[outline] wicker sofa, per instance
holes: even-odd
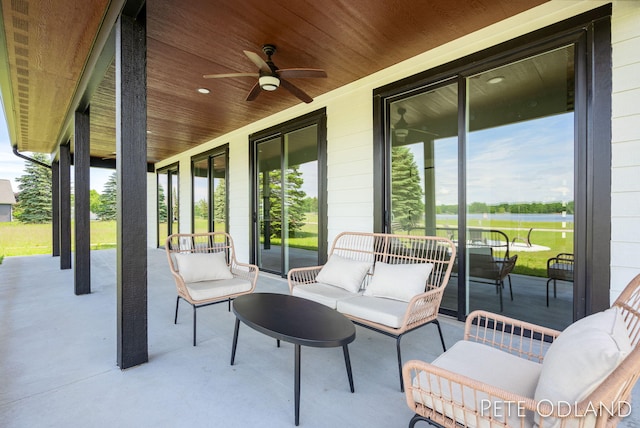
[[[630,282],[611,308],[576,321],[562,332],[484,311],[473,312],[467,317],[464,338],[431,363],[416,360],[408,361],[403,368],[407,404],[415,414],[408,425],[412,428],[419,420],[446,427],[462,426],[471,427],[531,427],[544,428],[585,427],[612,427],[631,412],[630,401],[631,392],[640,374],[640,274]]]
[[[404,334],[431,322],[437,326],[443,349],[446,349],[440,326],[437,319],[440,303],[451,273],[456,250],[452,241],[445,237],[399,235],[378,233],[344,232],[336,237],[332,245],[327,263],[321,266],[291,269],[287,275],[291,294],[316,301],[339,311],[357,324],[396,338],[397,355],[401,389],[403,389],[400,341]]]

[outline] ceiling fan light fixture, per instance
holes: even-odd
[[[262,89],[268,91],[272,91],[276,90],[279,86],[280,84],[280,80],[278,77],[269,75],[259,76],[259,84]]]

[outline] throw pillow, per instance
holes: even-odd
[[[387,298],[409,302],[414,296],[425,291],[427,279],[433,268],[433,264],[429,263],[403,264],[389,264],[377,261],[375,265],[374,273],[370,283],[365,290],[364,295]]]
[[[179,253],[175,255],[179,273],[186,283],[227,279],[232,279],[233,277],[229,267],[226,262],[225,252],[220,251],[213,253]]]
[[[316,277],[316,281],[338,287],[354,293],[358,292],[361,286],[365,276],[369,270],[371,266],[370,262],[359,261],[346,258],[333,253],[329,258]]]
[[[618,365],[631,351],[631,345],[623,318],[617,308],[610,308],[577,321],[565,329],[549,348],[543,360],[542,369],[534,397],[536,401],[545,401],[556,408],[560,405],[575,404],[588,396]],[[547,421],[544,426],[555,426]],[[539,422],[540,415],[536,415],[536,422]]]

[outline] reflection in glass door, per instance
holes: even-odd
[[[171,167],[157,172],[157,210],[158,232],[158,246],[163,247],[168,236],[179,231],[178,223],[179,219],[178,198],[178,167]]]
[[[390,103],[391,133],[391,192],[390,203],[391,207],[390,232],[397,234],[436,235],[453,238],[457,230],[458,218],[458,130],[457,83],[451,83],[414,96]],[[441,306],[453,312],[457,310],[457,287],[455,281],[450,281]]]
[[[574,237],[573,218],[574,194],[574,46],[571,45],[467,77],[468,107],[466,138],[466,200],[467,310],[484,309],[534,321],[542,314],[544,324],[561,330],[573,321],[573,283],[566,281],[547,282],[547,260],[561,254],[569,254],[573,270]],[[550,294],[548,307],[544,297],[548,285]]]
[[[312,125],[257,142],[256,165],[257,170],[255,187],[257,191],[257,211],[256,216],[259,238],[256,262],[261,269],[284,275],[293,267],[318,265],[318,238],[319,234],[318,207],[318,125]]]
[[[193,232],[199,233],[227,231],[227,190],[226,186],[227,168],[227,151],[213,155],[207,154],[204,158],[196,159],[192,162],[193,184]]]
[[[458,246],[458,256],[440,308],[461,317],[476,309],[497,312],[561,330],[574,320],[574,182],[576,151],[575,78],[575,45],[571,44],[517,59],[505,65],[452,76],[451,80],[432,86],[419,85],[413,93],[404,92],[386,99],[390,141],[388,152],[382,152],[387,175],[382,182],[385,189],[384,228],[394,233],[448,236]]]

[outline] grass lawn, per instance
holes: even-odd
[[[52,227],[51,223],[39,224],[24,224],[17,222],[0,223],[0,257],[5,256],[18,256],[42,254],[52,254]],[[116,244],[116,221],[91,221],[91,249],[96,249],[115,248]],[[72,236],[72,245],[73,247],[74,241]]]
[[[513,273],[544,277],[546,276],[546,260],[562,252],[573,253],[573,232],[563,232],[561,223],[545,222],[522,222],[517,224],[506,221],[495,221],[490,224],[486,222],[471,221],[469,227],[489,227],[501,230],[506,233],[510,240],[516,237],[525,238],[530,227],[534,229],[530,237],[533,244],[548,247],[550,250],[532,252],[518,251],[518,260]],[[43,254],[52,254],[51,223],[34,225],[14,222],[11,223],[0,223],[0,262],[4,256],[13,256]],[[116,221],[92,221],[91,226],[91,249],[97,249],[116,248]],[[317,231],[317,214],[309,213],[303,228],[288,239],[289,246],[297,248],[317,250],[318,246]],[[438,222],[440,226],[456,227],[456,220]],[[280,245],[280,239],[271,238],[274,245]],[[197,224],[198,229],[205,230],[203,224]],[[219,231],[225,229],[221,223]],[[163,228],[166,237],[166,223]]]

